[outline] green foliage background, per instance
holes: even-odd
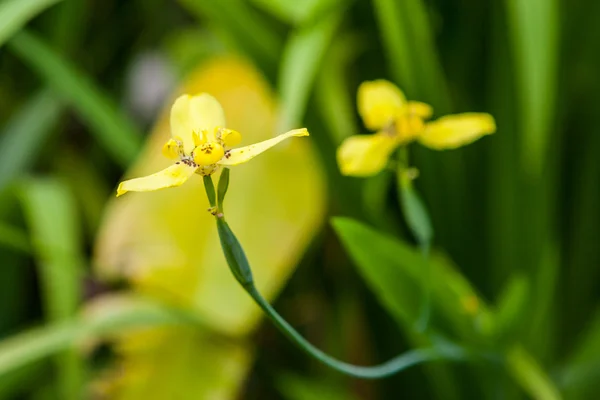
[[[434,340],[412,329],[412,317],[421,297],[410,297],[419,279],[412,271],[420,260],[400,211],[394,177],[390,171],[364,181],[339,176],[334,151],[344,137],[364,131],[355,112],[355,90],[363,80],[386,78],[398,84],[410,98],[433,104],[436,115],[465,111],[491,112],[496,118],[499,132],[463,149],[439,153],[415,146],[410,155],[421,174],[415,184],[431,214],[435,252],[432,272],[434,326],[464,346],[494,353],[493,361],[435,364],[413,368],[381,381],[362,381],[341,376],[306,358],[266,323],[252,339],[259,345],[251,377],[240,383],[239,398],[256,399],[535,398],[595,399],[600,389],[600,316],[598,312],[600,260],[600,165],[596,154],[600,146],[599,102],[600,4],[594,1],[526,0],[302,0],[146,1],[3,0],[0,4],[0,334],[0,398],[82,398],[82,382],[89,382],[105,359],[101,353],[83,360],[70,345],[79,339],[140,324],[186,319],[159,304],[123,310],[114,320],[78,320],[73,315],[81,303],[95,293],[96,282],[88,267],[91,247],[105,201],[124,170],[136,156],[152,118],[125,112],[129,68],[141,53],[154,50],[171,60],[177,80],[201,59],[232,51],[250,58],[276,88],[281,100],[280,130],[307,125],[327,171],[330,216],[346,216],[323,230],[306,254],[275,306],[314,343],[332,353],[358,363],[375,363],[415,345]],[[470,320],[451,302],[466,295],[481,296],[481,320]]]

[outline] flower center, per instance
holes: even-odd
[[[220,143],[214,142],[208,142],[195,148],[193,152],[193,156],[194,162],[198,165],[202,166],[206,166],[215,164],[224,157],[224,150]]]

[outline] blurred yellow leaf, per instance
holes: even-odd
[[[199,398],[214,390],[223,392],[213,398],[228,398],[226,389],[240,380],[250,360],[248,346],[214,334],[218,332],[228,337],[242,337],[252,331],[260,321],[261,313],[231,275],[221,252],[216,229],[204,192],[201,176],[193,176],[188,184],[181,187],[149,193],[131,193],[109,203],[97,241],[95,263],[97,273],[106,278],[125,278],[131,282],[135,290],[198,313],[215,332],[211,334],[177,328],[154,329],[122,338],[117,349],[128,377],[120,380],[125,384],[119,391],[123,398]],[[225,205],[228,221],[245,248],[259,288],[267,298],[273,298],[290,275],[322,221],[325,201],[323,176],[309,140],[297,140],[281,144],[246,164],[231,170],[230,188]],[[266,82],[252,66],[237,58],[226,57],[212,60],[200,66],[183,86],[181,93],[207,92],[214,96],[224,107],[228,127],[242,133],[244,145],[272,137],[277,110],[273,96]],[[142,176],[165,167],[171,162],[161,155],[161,148],[169,137],[168,106],[160,118],[139,159],[126,176]],[[164,392],[147,391],[152,378],[168,380]],[[183,386],[182,379],[189,383],[199,379],[208,384],[196,386],[185,395],[175,390]],[[228,369],[236,369],[236,379],[225,379],[229,374]],[[209,380],[201,376],[212,368],[214,373]],[[130,347],[139,342],[145,343],[143,348]]]

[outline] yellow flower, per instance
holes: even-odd
[[[211,175],[218,170],[219,166],[231,166],[244,163],[286,139],[295,136],[308,136],[309,132],[305,128],[293,130],[270,139],[251,145],[234,149],[230,148],[241,142],[241,135],[236,131],[224,128],[225,120],[223,109],[217,100],[208,94],[202,93],[194,96],[186,95],[180,96],[172,106],[170,119],[171,127],[171,137],[163,148],[163,156],[177,160],[174,164],[159,172],[145,177],[133,179],[121,182],[117,190],[117,197],[129,191],[152,191],[165,188],[180,186],[185,182],[195,173],[205,176]]]
[[[432,122],[425,122],[433,113],[432,107],[424,103],[412,101],[407,101],[402,91],[391,82],[384,80],[362,82],[358,90],[358,110],[366,127],[378,132],[372,135],[357,135],[347,138],[338,149],[337,156],[339,166],[342,174],[354,176],[368,176],[376,174],[386,167],[390,156],[396,148],[416,140],[427,147],[438,150],[451,149],[471,143],[484,135],[493,133],[496,129],[494,118],[487,113],[466,113],[445,116]]]

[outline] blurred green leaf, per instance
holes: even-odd
[[[87,314],[64,321],[52,323],[42,327],[29,330],[4,340],[0,341],[0,377],[11,371],[66,350],[72,349],[83,342],[142,327],[169,326],[196,324],[204,326],[197,316],[138,297],[130,296],[117,303],[118,307],[113,307],[96,312],[92,310]]]
[[[31,248],[30,241],[26,233],[20,229],[5,223],[0,222],[0,246],[5,246],[19,251],[25,253],[31,253]]]
[[[12,399],[19,398],[18,396],[28,392],[28,388],[34,387],[44,375],[48,374],[48,363],[44,362],[39,362],[37,363],[32,363],[3,375],[0,381],[0,399]]]
[[[62,110],[62,104],[49,90],[43,90],[34,95],[6,124],[0,137],[0,193],[20,173],[26,170],[34,163],[48,136],[54,127]]]
[[[270,27],[269,20],[254,10],[243,0],[228,0],[207,2],[202,0],[178,0],[181,4],[193,14],[209,23],[213,29],[222,37],[225,42],[239,51],[247,55],[259,65],[271,71],[277,64],[282,46],[282,39]]]
[[[83,260],[81,236],[79,231],[80,223],[74,199],[68,188],[60,182],[50,179],[38,179],[30,178],[22,182],[21,189],[21,195],[26,218],[30,227],[34,254],[38,265],[43,287],[44,300],[49,320],[60,320],[71,316],[75,311],[80,300],[80,281],[83,271]]]
[[[518,85],[520,112],[522,124],[521,135],[522,145],[521,154],[524,171],[537,177],[541,173],[546,160],[555,111],[557,72],[559,27],[559,2],[555,0],[531,0],[527,1],[511,0],[506,0],[506,4],[509,32],[515,59],[515,69]]]
[[[77,149],[69,148],[63,149],[55,161],[56,174],[68,185],[77,203],[77,207],[81,210],[82,216],[82,222],[87,229],[87,237],[94,238],[103,215],[107,199],[112,195],[113,187],[96,167],[87,160],[84,154],[81,154]]]
[[[66,102],[77,111],[80,116],[89,126],[92,133],[109,154],[123,166],[128,165],[137,153],[141,143],[141,137],[132,123],[118,111],[117,107],[91,80],[53,50],[34,34],[23,31],[14,37],[9,43],[10,48],[20,57]]]
[[[323,61],[325,54],[341,21],[344,7],[326,14],[313,24],[299,28],[293,32],[284,49],[280,65],[279,86],[281,101],[281,115],[278,125],[277,132],[283,132],[299,125],[305,113],[310,93],[316,80],[317,73]]]
[[[298,25],[309,22],[319,15],[339,5],[346,0],[298,0],[294,1],[282,0],[252,0],[253,3],[282,20],[291,24]]]
[[[18,31],[30,20],[43,11],[61,0],[5,0],[0,3],[0,47],[14,34]]]
[[[586,330],[582,333],[579,341],[562,370],[560,375],[561,385],[565,391],[565,397],[569,399],[587,399],[592,398],[597,394],[600,388],[600,312],[597,312],[591,320]]]
[[[449,109],[449,98],[442,69],[438,57],[432,28],[429,22],[429,18],[422,0],[405,0],[401,1],[389,0],[375,0],[374,4],[379,26],[390,63],[390,71],[393,77],[410,98],[431,103],[435,109],[436,113],[446,113]]]
[[[496,324],[497,334],[500,338],[505,339],[519,337],[518,332],[519,324],[524,323],[523,319],[526,314],[526,308],[528,307],[529,293],[529,282],[526,277],[520,274],[517,274],[512,276],[499,297],[496,314]]]
[[[560,393],[553,383],[535,360],[521,347],[516,346],[508,351],[506,362],[509,370],[514,377],[531,397],[537,400],[557,400],[562,398]]]
[[[386,236],[356,221],[344,218],[336,218],[331,222],[342,243],[361,273],[383,305],[388,309],[393,316],[404,324],[412,325],[418,316],[419,304],[422,297],[421,290],[417,273],[424,263],[422,257],[407,245]]]
[[[383,234],[359,222],[345,218],[334,218],[333,225],[340,239],[364,278],[382,303],[398,321],[410,327],[414,325],[419,314],[422,299],[421,288],[422,269],[425,261],[418,250],[396,239]],[[492,325],[490,312],[467,281],[446,259],[434,254],[429,260],[432,294],[435,308],[454,329],[456,333],[465,339],[475,343],[481,341],[491,333]]]
[[[362,274],[382,303],[401,323],[413,326],[419,310],[418,301],[420,297],[416,292],[422,258],[417,251],[399,241],[386,236],[358,222],[344,218],[335,218],[333,224],[342,242]],[[431,258],[433,293],[438,308],[449,320],[453,321],[458,333],[468,341],[478,340],[470,330],[476,327],[477,335],[487,335],[491,329],[491,316],[468,283],[441,258],[433,256]],[[507,354],[507,365],[511,373],[526,391],[538,399],[556,399],[560,397],[554,385],[532,357],[521,347],[513,347]]]
[[[74,315],[80,300],[80,290],[83,264],[82,243],[79,230],[80,223],[75,202],[67,186],[55,180],[47,179],[27,179],[22,183],[21,194],[25,214],[31,230],[34,257],[37,265],[41,283],[43,304],[49,321],[62,321]],[[82,361],[76,353],[69,352],[64,354],[57,360],[60,372],[59,379],[61,394],[64,398],[80,397],[84,370]]]
[[[351,69],[351,64],[356,61],[357,56],[365,47],[364,43],[354,34],[340,35],[335,36],[329,50],[325,54],[317,79],[316,90],[318,107],[322,114],[322,118],[333,138],[334,144],[338,145],[347,137],[358,133],[355,111],[355,101],[356,95],[348,86],[348,77],[346,72]]]
[[[53,29],[52,42],[61,52],[62,55],[73,54],[85,37],[84,32],[89,20],[89,16],[91,8],[86,0],[68,0],[61,4],[55,9],[54,18],[52,25]]]

